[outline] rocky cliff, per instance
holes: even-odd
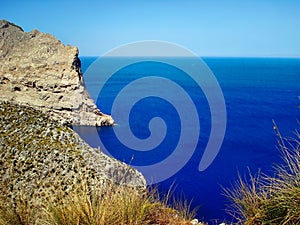
[[[80,59],[78,57],[78,48],[64,45],[52,35],[42,33],[36,30],[29,32],[24,32],[22,28],[5,20],[0,20],[0,100],[5,101],[13,102],[24,105],[29,105],[44,112],[60,122],[64,124],[101,126],[106,125],[113,125],[114,121],[111,116],[103,114],[96,106],[86,90],[81,69]]]
[[[87,184],[91,190],[103,186],[107,182],[145,188],[146,184],[144,177],[136,170],[124,164],[101,153],[100,149],[93,149],[88,145],[72,130],[65,124],[80,125],[110,125],[114,123],[111,117],[100,112],[89,95],[85,88],[81,71],[77,48],[64,45],[51,35],[42,33],[35,30],[28,33],[24,32],[21,28],[9,22],[2,20],[0,24],[0,154],[0,201],[4,202],[8,201],[15,202],[17,198],[33,204],[37,204],[47,197],[55,195],[56,190],[60,190],[67,194],[79,183]]]
[[[112,181],[118,184],[123,184],[131,186],[145,188],[146,184],[144,177],[136,170],[124,164],[101,153],[99,149],[94,149],[89,146],[74,132],[69,128],[60,124],[43,113],[30,107],[18,105],[6,102],[0,102],[0,109],[0,201],[14,201],[21,198],[25,201],[35,205],[40,203],[50,196],[55,196],[58,189],[66,193],[70,191],[80,183],[86,183],[91,190],[99,188],[107,181]]]

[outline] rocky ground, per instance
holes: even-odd
[[[48,117],[48,116],[40,111],[33,108],[5,102],[0,102],[0,188],[2,197],[7,197],[13,201],[23,195],[32,202],[37,203],[42,199],[54,194],[58,189],[67,192],[71,190],[74,185],[82,182],[86,182],[90,188],[96,188],[107,180],[111,180],[115,183],[141,187],[144,188],[146,184],[143,176],[136,170],[114,159],[110,158],[102,153],[98,149],[94,149],[89,146],[74,132],[69,128]]]

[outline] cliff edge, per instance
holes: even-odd
[[[81,183],[87,184],[89,190],[96,190],[108,182],[140,188],[145,188],[146,182],[141,173],[125,164],[107,156],[98,149],[92,148],[87,144],[72,130],[67,125],[90,125],[94,126],[113,125],[114,121],[111,117],[102,113],[96,106],[85,89],[77,47],[65,46],[50,34],[45,34],[36,30],[26,33],[19,26],[1,19],[0,24],[0,158],[0,201],[16,203],[16,199],[20,198],[32,205],[42,204],[43,199],[53,196],[60,190],[66,195]]]
[[[101,112],[90,97],[85,87],[81,67],[81,63],[78,57],[78,48],[69,46],[65,46],[52,35],[43,33],[36,30],[29,32],[24,32],[22,28],[14,24],[4,20],[0,20],[0,100],[12,102],[33,107],[42,111],[56,120],[63,124],[74,125],[85,125],[98,126],[113,125],[114,121],[112,117]]]
[[[14,104],[7,102],[0,102],[0,201],[13,203],[21,197],[24,201],[28,201],[30,205],[38,205],[51,196],[56,196],[59,189],[66,194],[74,189],[79,184],[86,183],[91,190],[96,190],[100,188],[108,181],[122,185],[127,185],[131,187],[145,188],[146,182],[141,173],[125,164],[120,162],[105,155],[98,149],[92,148],[88,145],[72,130],[66,126],[65,127],[42,112],[31,107]]]

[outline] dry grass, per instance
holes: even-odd
[[[15,200],[15,205],[8,203],[7,199],[1,199],[0,206],[0,224],[5,225],[96,225],[137,225],[156,224],[161,225],[170,224],[174,225],[189,224],[195,215],[195,211],[190,211],[190,205],[186,202],[182,204],[177,201],[173,206],[169,204],[170,200],[168,195],[162,200],[158,193],[157,189],[140,191],[129,187],[112,184],[108,184],[99,190],[95,191],[89,191],[86,184],[82,184],[67,195],[56,196],[46,202],[41,206],[37,207],[28,206],[26,201],[19,200]],[[57,193],[63,193],[58,190]]]
[[[225,195],[233,202],[228,211],[231,215],[237,219],[237,224],[254,225],[260,224],[289,225],[295,225],[300,224],[300,135],[297,131],[294,138],[283,138],[275,123],[274,124],[274,129],[278,137],[278,146],[285,164],[276,167],[276,175],[272,177],[258,174],[259,175],[254,176],[250,174],[250,182],[246,182],[240,175],[238,180],[231,189],[224,189]]]
[[[9,199],[2,197],[0,199],[0,225],[27,225],[36,224],[36,221],[38,217],[37,214],[38,210],[37,208],[32,206],[28,206],[28,202],[21,197],[21,195],[14,199],[14,203]]]

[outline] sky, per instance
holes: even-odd
[[[182,46],[192,51],[199,56],[243,56],[254,57],[258,56],[267,57],[300,57],[300,0],[294,0],[180,0],[122,0],[90,0],[85,1],[67,0],[31,0],[25,1],[16,0],[1,2],[0,19],[5,19],[22,27],[26,32],[37,29],[43,32],[52,34],[65,44],[70,44],[79,48],[80,56],[100,56],[114,48],[131,42],[147,40],[157,40],[171,42]]]

